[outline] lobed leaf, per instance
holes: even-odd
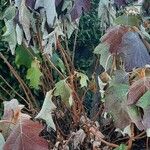
[[[101,38],[102,44],[110,46],[109,47],[109,52],[113,55],[117,57],[118,55],[121,57],[123,64],[124,62],[125,70],[127,71],[131,71],[135,68],[143,67],[148,64],[150,64],[150,59],[147,48],[145,46],[138,33],[136,32],[132,29],[128,27],[124,26],[117,26],[110,28],[102,38],[102,40]],[[108,52],[106,53],[106,48],[105,50],[103,45],[103,49],[101,53],[105,53],[103,56],[107,56],[108,54]],[[99,45],[96,49],[96,51],[97,53],[97,49],[100,47]],[[99,62],[102,63],[103,65],[103,62]],[[105,57],[103,58],[107,59]],[[103,61],[106,62],[106,61],[107,60]]]
[[[52,113],[56,108],[56,107],[52,101],[52,92],[54,91],[50,90],[52,91],[47,92],[44,100],[42,108],[38,114],[35,118],[44,119],[46,122],[47,126],[53,128],[55,131],[56,129],[56,128],[52,118]]]
[[[40,68],[38,60],[36,60],[36,59],[32,61],[31,66],[28,70],[27,73],[26,77],[29,81],[30,79],[30,85],[32,88],[39,89],[40,81],[41,75],[42,77],[42,71],[41,73]]]
[[[117,25],[119,26],[116,26],[112,27],[107,30],[105,35],[101,38],[102,43],[105,43],[110,47],[109,50],[111,54],[117,54],[121,53],[120,50],[121,46],[122,38],[125,33],[129,31],[129,27],[121,26]]]
[[[13,150],[11,149],[20,150],[22,149],[27,150],[40,149],[44,150],[48,150],[48,142],[46,140],[39,136],[40,133],[43,128],[43,127],[39,122],[35,122],[33,121],[22,117],[19,122],[16,126],[16,127],[10,135],[6,141],[5,145],[4,146],[4,150]]]

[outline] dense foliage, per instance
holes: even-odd
[[[147,0],[99,0],[15,0],[2,0],[0,7],[0,85],[0,132],[0,149],[9,150],[18,150],[22,149],[26,150],[71,149],[115,150],[145,149],[149,147],[148,139],[150,136],[150,104],[149,100],[150,96],[150,58],[149,54],[150,48],[150,25],[149,18],[150,2]]]

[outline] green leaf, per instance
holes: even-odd
[[[94,53],[96,54],[100,54],[101,55],[100,59],[100,63],[105,69],[106,71],[108,67],[109,68],[112,64],[112,58],[110,53],[109,50],[110,47],[109,46],[107,43],[101,43],[95,48]]]
[[[6,10],[3,16],[5,22],[6,30],[6,31],[3,35],[3,40],[7,42],[8,42],[11,52],[13,55],[15,52],[15,50],[17,42],[15,29],[14,20],[13,20],[16,14],[16,10],[15,6],[9,6]]]
[[[5,140],[2,134],[0,132],[0,150],[3,150],[3,147],[5,143]]]
[[[52,56],[52,62],[57,66],[55,67],[59,67],[59,69],[60,69],[62,73],[66,74],[65,70],[66,70],[65,66],[63,62],[55,52]]]
[[[35,59],[36,60],[32,61],[31,66],[30,70],[29,68],[27,72],[26,78],[30,80],[30,86],[35,89],[39,89],[40,81],[40,77],[41,79],[42,74],[40,70],[39,62]]]
[[[150,127],[150,116],[149,118],[150,114],[150,90],[148,90],[138,101],[136,104],[138,106],[142,109],[143,109],[143,114],[142,118],[143,118],[142,122],[143,122],[145,128],[143,128],[148,130],[146,131],[147,133],[148,138],[150,135],[150,129],[149,131]]]
[[[15,17],[16,13],[16,7],[13,5],[12,5],[8,7],[5,12],[3,16],[3,18],[8,19],[6,20],[11,20]]]
[[[56,128],[52,118],[52,113],[56,108],[56,107],[52,101],[52,94],[53,90],[50,90],[50,91],[46,93],[46,98],[45,96],[44,102],[42,108],[36,117],[36,118],[43,119],[46,121],[48,127],[50,127],[54,129],[55,131],[56,129]]]
[[[26,49],[22,46],[18,46],[16,49],[16,53],[15,62],[18,68],[22,65],[27,66],[25,67],[30,68],[31,66],[32,61],[33,59],[31,55],[29,53],[30,49]]]
[[[16,24],[16,28],[17,42],[20,46],[21,45],[23,40],[23,31],[18,24]]]
[[[137,15],[128,15],[122,14],[124,15],[117,17],[119,18],[116,18],[114,22],[118,25],[127,25],[139,27],[141,22],[141,20],[139,16]]]
[[[126,110],[127,105],[126,102],[128,90],[128,85],[124,84],[114,84],[114,85],[108,88],[105,93],[105,109],[111,113],[113,117],[115,126],[118,128],[123,129],[131,123],[131,120],[127,112],[127,108]]]
[[[62,80],[58,82],[55,84],[54,96],[61,96],[62,101],[63,101],[69,106],[70,106],[69,99],[71,95],[72,91],[71,89],[66,82],[66,80]]]
[[[114,149],[115,150],[126,150],[127,148],[127,146],[123,144],[120,145],[120,146]]]
[[[7,42],[8,42],[10,49],[12,54],[14,55],[16,46],[17,44],[17,40],[16,36],[15,27],[13,20],[7,20],[9,21],[5,21],[6,29],[6,31],[3,35],[3,40]]]
[[[115,100],[122,102],[124,100],[125,96],[127,96],[128,91],[129,87],[129,85],[125,84],[115,84],[109,88],[109,91],[113,91],[111,92],[116,95],[114,96],[118,98]]]
[[[80,82],[81,88],[83,87],[87,87],[87,84],[89,80],[87,75],[86,75],[82,73],[77,72],[77,78],[78,76],[80,78]]]
[[[144,128],[142,121],[141,115],[138,107],[134,105],[130,106],[127,106],[127,110],[128,114],[130,117],[133,123],[135,123],[137,127],[139,130],[143,130]]]
[[[21,3],[20,7],[19,10],[20,8],[19,13],[19,22],[21,23],[23,30],[25,34],[25,36],[27,40],[28,43],[31,39],[30,28],[31,21],[30,18],[32,16],[28,8],[26,7],[25,0],[22,0]]]
[[[150,90],[148,90],[138,101],[136,104],[138,106],[144,109],[149,108],[150,108]]]
[[[109,45],[106,43],[101,43],[94,49],[94,53],[97,54],[101,54],[103,52],[101,51],[105,51],[109,52]]]
[[[101,21],[101,24],[100,25],[103,30],[106,29],[107,25],[108,25],[112,26],[114,22],[114,20],[116,17],[116,13],[115,9],[113,9],[112,5],[112,1],[106,0],[101,0],[99,1],[98,12],[98,17]]]

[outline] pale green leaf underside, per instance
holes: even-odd
[[[55,131],[56,129],[56,128],[52,118],[52,113],[56,108],[56,107],[52,101],[52,94],[53,90],[50,91],[46,93],[46,98],[45,96],[44,102],[42,108],[36,117],[36,118],[43,119],[46,121],[48,127],[50,127],[54,129]]]

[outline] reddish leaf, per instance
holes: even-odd
[[[134,104],[142,97],[140,96],[143,96],[145,92],[147,92],[150,88],[150,77],[145,77],[143,78],[138,80],[133,83],[130,88],[128,94],[128,103],[129,105]]]
[[[1,121],[0,122],[0,130],[1,130],[4,137],[7,138],[10,134],[14,128],[18,121],[21,115],[21,110],[23,107],[23,105],[19,105],[18,101],[15,99],[10,100],[12,101],[5,101],[4,104],[4,114]],[[29,118],[31,117],[29,116],[28,116]]]
[[[144,67],[146,64],[150,64],[150,57],[148,53],[147,49],[141,39],[138,33],[136,32],[131,32],[131,30],[134,30],[128,27],[122,26],[117,26],[110,28],[102,38],[101,41],[104,43],[108,44],[110,53],[113,55],[120,55],[124,63],[126,71],[132,71],[133,67],[134,68]]]
[[[71,13],[71,17],[73,21],[74,21],[81,16],[83,11],[86,12],[90,10],[90,5],[91,7],[90,0],[75,0],[73,9],[72,9]]]
[[[20,124],[19,122],[16,127],[10,135],[7,140],[4,146],[4,150],[48,150],[48,142],[46,140],[39,136],[40,133],[43,127],[42,125],[37,122],[33,122],[32,120],[24,119],[23,118],[20,120]]]
[[[112,54],[118,54],[121,52],[119,51],[121,47],[122,38],[125,33],[129,31],[129,27],[119,26],[119,25],[108,29],[106,33],[102,38],[101,40],[102,42],[106,42],[110,47],[110,49],[109,49]]]

